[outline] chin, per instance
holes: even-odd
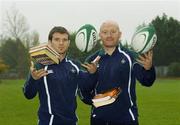
[[[105,47],[109,47],[109,48],[118,46],[116,45],[104,45]]]
[[[58,51],[59,54],[64,54],[66,52],[64,51]]]
[[[66,52],[57,52],[60,54],[64,54]]]

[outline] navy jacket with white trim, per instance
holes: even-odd
[[[31,99],[35,97],[38,92],[39,95],[40,105],[38,113],[39,117],[40,120],[45,119],[47,119],[46,116],[50,116],[53,115],[58,118],[57,119],[64,121],[70,124],[75,123],[76,123],[77,119],[75,112],[77,106],[76,105],[76,97],[78,89],[78,86],[83,86],[82,84],[86,85],[85,84],[88,73],[87,73],[80,71],[76,64],[75,65],[72,61],[65,58],[60,64],[56,64],[47,66],[39,65],[41,69],[42,68],[47,68],[47,70],[49,74],[47,76],[43,77],[38,80],[34,80],[31,75],[30,75],[25,84],[23,90],[24,94],[27,99]]]
[[[144,86],[151,86],[154,82],[156,78],[155,70],[154,66],[149,70],[145,70],[140,64],[136,63],[131,52],[130,52],[124,48],[116,47],[116,48],[112,55],[105,54],[101,56],[98,69],[94,76],[91,80],[91,84],[85,89],[81,92],[83,97],[83,101],[88,104],[92,104],[91,100],[94,95],[106,90],[117,87],[121,87],[122,91],[115,102],[111,104],[105,106],[99,107],[98,108],[92,107],[92,117],[94,117],[108,121],[112,121],[121,123],[128,123],[133,121],[137,121],[138,114],[136,100],[136,79]],[[101,50],[100,50],[88,58],[88,62],[90,62],[94,60],[99,54]]]

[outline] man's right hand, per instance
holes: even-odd
[[[94,74],[97,70],[97,66],[101,57],[99,56],[98,56],[90,63],[81,64],[83,67],[87,69],[87,70],[90,74]]]
[[[84,63],[86,64],[81,64],[83,67],[87,69],[87,70],[90,74],[94,74],[97,70],[97,65],[94,63]]]
[[[35,81],[36,80],[37,80],[44,76],[48,75],[47,71],[43,70],[45,69],[36,70],[34,66],[34,64],[31,60],[31,68],[30,66],[31,75]]]

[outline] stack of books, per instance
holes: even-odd
[[[35,61],[37,63],[43,64],[44,65],[59,64],[59,53],[56,52],[51,46],[46,43],[47,44],[44,44],[30,48],[29,52],[30,56],[34,62]]]
[[[92,100],[93,101],[93,105],[97,108],[103,106],[111,104],[114,102],[115,102],[115,101],[121,92],[122,91],[120,87],[116,88],[114,88],[103,92],[100,94],[98,94],[95,96],[94,97]]]

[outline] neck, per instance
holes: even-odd
[[[60,62],[65,58],[66,54],[67,53],[59,53],[59,58]]]
[[[104,45],[103,49],[104,47],[105,53],[108,53],[108,55],[112,55],[113,51],[114,52],[116,48],[116,46],[114,47],[105,47]]]

